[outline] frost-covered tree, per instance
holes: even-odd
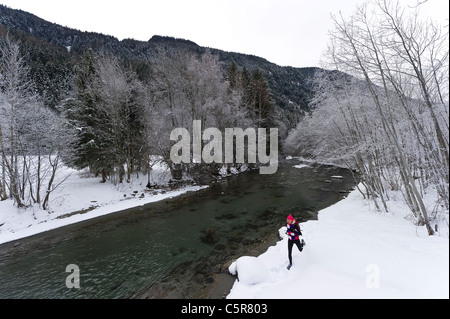
[[[331,35],[331,43],[327,55],[329,66],[353,75],[359,80],[350,82],[348,76],[320,77],[312,115],[305,118],[286,141],[288,145],[300,147],[324,160],[343,161],[361,173],[369,195],[376,203],[380,200],[387,211],[386,202],[389,198],[389,189],[401,190],[418,223],[426,226],[429,233],[433,233],[430,221],[430,210],[422,199],[428,187],[435,187],[439,195],[438,204],[448,208],[448,34],[431,21],[422,22],[416,11],[410,15],[397,3],[378,1],[372,4],[360,6],[357,12],[351,19],[334,18],[335,28]]]
[[[11,197],[19,207],[38,204],[47,210],[51,192],[65,179],[57,176],[60,160],[65,147],[71,142],[70,136],[67,132],[64,119],[44,106],[40,97],[36,93],[34,83],[30,80],[29,69],[21,52],[19,44],[6,37],[0,44],[0,134],[1,180],[0,184],[1,198]]]
[[[97,130],[99,126],[99,121],[101,117],[96,107],[100,101],[99,92],[99,87],[98,72],[95,57],[91,49],[80,59],[82,60],[75,66],[74,92],[73,97],[69,98],[64,101],[64,113],[67,119],[71,122],[73,129],[77,134],[77,141],[73,147],[71,154],[64,160],[67,164],[73,167],[80,168],[88,167],[98,175],[101,170],[97,155],[99,151],[100,147]]]
[[[78,65],[75,81],[76,87],[74,98],[67,101],[65,113],[78,133],[78,141],[68,162],[79,169],[88,167],[96,174],[100,175],[104,183],[108,177],[115,184],[123,182],[124,178],[129,181],[133,170],[140,167],[141,155],[142,131],[144,126],[142,116],[143,100],[139,97],[142,92],[142,86],[134,72],[114,57],[103,55],[95,55],[90,50]]]
[[[0,48],[0,89],[1,87],[0,106],[1,117],[0,129],[2,161],[2,180],[3,188],[7,183],[9,190],[9,195],[17,204],[20,207],[24,205],[24,182],[20,165],[20,161],[23,155],[20,151],[23,147],[20,134],[20,126],[19,122],[23,115],[26,114],[30,107],[36,103],[37,97],[33,90],[33,86],[29,76],[29,69],[21,52],[19,44],[7,37],[1,39]]]
[[[100,151],[106,165],[105,170],[111,177],[114,183],[122,183],[127,172],[127,181],[130,181],[131,173],[135,165],[135,158],[140,158],[136,147],[136,140],[140,141],[140,133],[139,129],[143,126],[140,122],[139,111],[142,107],[137,96],[140,92],[140,84],[135,74],[125,66],[121,64],[117,58],[109,56],[103,56],[98,59],[99,91],[99,102],[97,107],[102,116],[102,127],[98,129],[102,134],[102,138],[104,145]]]
[[[171,53],[162,51],[157,62],[153,65],[154,75],[150,84],[153,97],[151,109],[148,113],[148,135],[150,139],[150,147],[163,157],[170,168],[174,179],[180,179],[184,172],[189,174],[195,178],[208,178],[218,172],[222,165],[200,163],[198,159],[191,158],[192,165],[173,164],[170,160],[170,150],[173,143],[168,139],[173,128],[185,128],[192,132],[193,121],[198,120],[202,122],[202,130],[209,127],[215,127],[222,131],[227,127],[243,127],[250,124],[248,110],[242,106],[243,95],[236,90],[230,89],[230,83],[226,80],[224,71],[216,56],[208,52],[200,56],[186,52]]]

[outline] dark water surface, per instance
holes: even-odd
[[[123,211],[9,243],[0,246],[0,298],[123,298],[132,297],[163,298],[168,297],[189,298],[201,296],[198,291],[214,281],[214,274],[224,272],[230,261],[248,253],[254,247],[265,243],[266,238],[274,235],[284,224],[286,216],[291,213],[302,221],[317,218],[317,211],[334,204],[356,185],[349,171],[342,169],[325,166],[297,169],[292,166],[298,163],[293,160],[280,162],[278,172],[273,175],[261,175],[256,171],[231,177],[213,184],[207,189],[133,209]],[[66,279],[71,274],[65,271],[68,264],[76,264],[80,270],[80,288],[67,289]]]

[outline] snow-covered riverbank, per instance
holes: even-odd
[[[356,189],[345,199],[330,207],[319,212],[319,221],[300,221],[306,245],[303,252],[293,249],[294,266],[287,271],[287,240],[283,228],[279,229],[282,240],[258,257],[242,257],[230,266],[230,271],[237,274],[239,278],[235,283],[228,298],[413,298],[449,298],[449,241],[448,212],[442,214],[436,235],[428,236],[425,227],[416,227],[408,216],[409,209],[403,204],[402,195],[393,193],[389,202],[390,214],[376,212],[371,201],[364,199]],[[18,210],[10,199],[0,202],[0,244],[99,216],[180,195],[189,191],[196,191],[206,186],[189,186],[174,190],[155,189],[151,191],[146,190],[146,177],[136,178],[130,183],[124,183],[117,186],[99,183],[99,179],[79,172],[66,169],[65,174],[72,173],[66,182],[52,194],[50,206],[51,213],[35,207]],[[154,181],[163,182],[168,180],[167,171],[161,167],[154,170]],[[434,194],[429,194],[428,207],[434,205]],[[85,213],[70,214],[84,210]]]
[[[130,183],[123,183],[116,186],[108,182],[104,184],[100,183],[100,179],[83,172],[65,168],[60,177],[70,176],[65,182],[51,194],[50,212],[43,210],[36,205],[25,209],[18,209],[11,200],[0,201],[0,244],[19,239],[39,233],[104,215],[130,208],[137,207],[150,203],[181,195],[187,192],[200,190],[208,186],[186,186],[171,190],[164,188],[150,190],[146,189],[147,176],[134,177]],[[170,176],[169,172],[162,166],[156,166],[153,171],[152,180],[166,186]]]
[[[395,194],[389,203],[391,211],[389,214],[376,212],[371,202],[363,199],[356,189],[345,199],[330,207],[319,212],[319,221],[308,221],[301,224],[306,245],[302,253],[293,248],[293,267],[287,271],[287,238],[284,232],[285,228],[280,228],[280,235],[283,239],[258,257],[241,257],[228,268],[233,273],[239,276],[227,298],[263,298],[267,299],[278,298],[406,298],[449,298],[449,238],[448,213],[438,225],[439,232],[433,236],[428,236],[425,227],[416,227],[407,217],[408,208],[402,203],[401,194]]]

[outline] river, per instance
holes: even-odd
[[[318,211],[339,201],[356,185],[351,173],[344,169],[328,166],[317,166],[294,168],[296,161],[281,161],[276,175],[261,175],[255,171],[226,178],[200,191],[97,218],[5,244],[0,245],[0,298],[202,298],[209,295],[204,293],[212,288],[224,274],[230,262],[240,256],[261,253],[275,240],[279,228],[283,226],[287,215],[291,213],[302,222],[317,218]],[[75,265],[79,268],[80,288],[67,288],[65,279],[73,273],[66,272],[67,265]]]

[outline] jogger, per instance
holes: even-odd
[[[290,269],[292,266],[292,249],[294,244],[296,244],[300,252],[304,249],[302,243],[298,237],[302,235],[298,222],[292,217],[291,213],[287,218],[287,234],[289,238],[288,241],[288,252],[289,264],[287,268]]]

